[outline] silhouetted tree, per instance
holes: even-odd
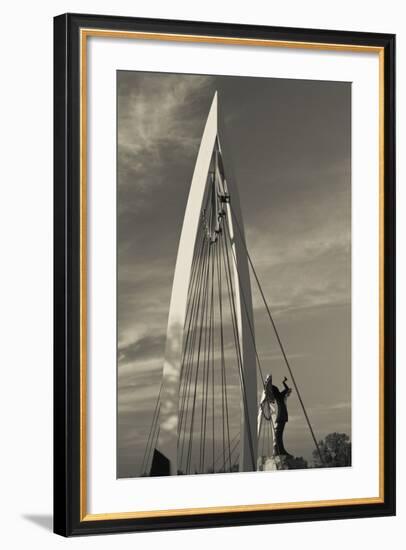
[[[313,456],[315,467],[342,467],[351,465],[351,442],[349,437],[347,434],[334,432],[326,436],[325,439],[319,442],[319,448],[323,461],[321,461],[319,454],[317,450],[313,450]]]

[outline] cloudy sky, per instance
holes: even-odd
[[[161,378],[168,311],[175,260],[190,183],[201,137],[214,92],[218,91],[220,104],[226,125],[228,146],[233,155],[233,166],[241,200],[248,247],[264,291],[272,311],[314,429],[319,439],[334,431],[351,433],[351,261],[351,197],[350,176],[351,88],[349,83],[252,78],[143,73],[118,71],[117,75],[118,107],[118,379],[118,477],[138,476]],[[254,312],[257,347],[265,372],[272,372],[275,382],[280,382],[287,373],[258,293],[253,285]],[[286,447],[292,454],[310,459],[313,446],[296,394],[289,399],[289,420],[285,432]],[[239,402],[234,400],[231,412],[233,418],[239,419]]]

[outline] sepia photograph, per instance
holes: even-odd
[[[54,19],[54,532],[64,536],[380,517],[396,514],[395,389],[395,34],[318,28],[254,25],[138,17],[61,14]]]
[[[117,478],[319,468],[351,467],[351,82],[117,71]]]

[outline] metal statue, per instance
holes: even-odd
[[[284,387],[282,391],[276,386],[272,384],[272,375],[270,374],[266,379],[259,409],[259,420],[258,424],[259,430],[263,418],[272,423],[273,445],[273,456],[279,456],[283,455],[292,456],[286,450],[284,446],[283,437],[285,426],[288,421],[287,397],[291,394],[292,390],[287,384],[287,378],[285,377],[282,382]]]

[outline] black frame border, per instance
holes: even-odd
[[[64,14],[54,18],[54,533],[66,536],[141,531],[212,527],[385,516],[395,515],[396,486],[395,419],[395,301],[396,295],[395,218],[395,35],[372,33],[276,27],[79,14]],[[80,28],[230,37],[380,47],[384,52],[384,238],[384,335],[384,498],[383,503],[340,505],[279,510],[245,511],[147,518],[81,521],[80,514],[80,230]]]

